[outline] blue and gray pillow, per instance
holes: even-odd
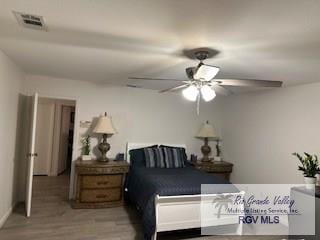
[[[159,147],[157,145],[147,147],[138,149],[134,149],[130,151],[131,166],[134,167],[160,168],[181,168],[185,167],[187,161],[187,157],[186,153],[185,148],[160,145]]]
[[[137,167],[144,167],[146,166],[144,150],[146,148],[139,148],[137,149],[133,149],[129,151],[130,157],[130,166],[134,168]],[[159,146],[157,145],[152,145],[154,146],[150,146],[147,148],[156,148]]]
[[[165,146],[161,146],[158,148],[162,151],[165,162],[166,169],[167,168],[181,168],[185,167],[186,155],[185,150],[184,148]]]
[[[153,148],[147,147],[149,148],[144,148],[145,159],[146,167],[149,168],[165,168],[165,160],[160,148],[156,147],[151,147]]]
[[[181,168],[185,167],[185,163],[187,159],[185,149],[183,148],[167,146],[162,145],[159,147],[152,147],[144,148],[145,159],[145,163],[147,168]]]

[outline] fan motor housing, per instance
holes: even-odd
[[[204,48],[187,49],[183,50],[183,54],[190,59],[196,59],[202,61],[209,58],[212,58],[219,54],[219,51],[215,49],[206,47],[202,47]]]
[[[200,61],[202,61],[208,58],[209,54],[209,52],[207,51],[198,51],[194,53],[196,58]]]

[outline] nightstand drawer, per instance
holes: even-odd
[[[212,174],[216,176],[224,179],[229,181],[230,179],[230,174],[232,173],[233,165],[234,164],[223,161],[211,161],[209,162],[193,162],[194,167],[202,171]]]
[[[102,189],[88,190],[84,190],[81,192],[80,201],[80,202],[87,203],[91,203],[108,202],[117,201],[121,200],[121,188],[112,188],[110,189]]]
[[[71,202],[74,208],[98,208],[117,207],[123,205],[123,186],[126,174],[129,170],[129,164],[124,161],[115,161],[111,160],[108,162],[101,162],[94,160],[90,160],[86,161],[78,160],[75,165],[76,181],[76,188],[75,201]]]
[[[116,175],[86,175],[82,176],[82,188],[87,189],[106,188],[120,187],[122,184],[122,174],[118,174]]]
[[[231,172],[232,170],[232,165],[225,165],[217,163],[218,164],[203,165],[200,167],[197,168],[207,172],[213,172],[218,173]]]

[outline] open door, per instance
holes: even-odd
[[[36,92],[33,97],[32,95],[32,101],[28,103],[30,104],[29,111],[30,117],[29,145],[29,149],[27,159],[27,165],[26,194],[25,205],[26,217],[30,217],[31,213],[31,209],[32,191],[33,176],[34,160],[37,155],[35,152],[36,127],[37,118],[38,96]]]

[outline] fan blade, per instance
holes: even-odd
[[[250,87],[281,87],[283,82],[279,81],[260,80],[244,79],[215,79],[212,81],[220,83],[219,84],[219,85],[224,86],[231,86]]]
[[[156,78],[140,77],[128,77],[128,79],[137,80],[145,80],[160,81],[178,81],[180,82],[187,81],[189,80],[183,79],[170,79],[160,78]]]
[[[183,89],[184,88],[185,88],[191,84],[184,84],[179,86],[173,87],[159,91],[159,93],[172,92]]]
[[[131,84],[126,84],[126,87],[133,88],[142,88],[142,86]]]
[[[233,94],[234,94],[231,90],[226,88],[226,87],[221,86],[217,84],[209,84],[217,93],[222,95],[227,96]]]

